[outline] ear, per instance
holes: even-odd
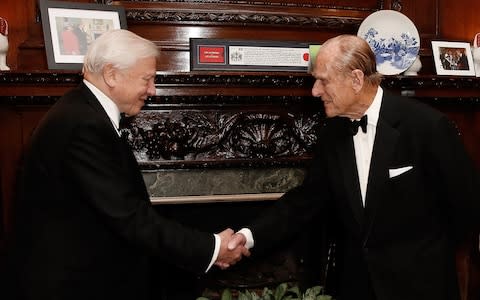
[[[112,64],[108,64],[103,68],[102,73],[103,78],[106,85],[111,88],[116,86],[119,78],[118,70],[111,65]]]
[[[356,69],[351,72],[352,76],[352,86],[356,93],[357,93],[363,88],[364,82],[364,74],[361,70],[357,69]]]

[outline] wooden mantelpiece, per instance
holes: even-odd
[[[159,72],[156,77],[157,95],[158,100],[171,96],[206,96],[210,95],[225,96],[233,95],[254,96],[294,96],[302,97],[309,96],[313,80],[309,74],[304,73],[252,72],[246,73],[224,72],[185,72],[173,73]],[[423,98],[445,98],[458,99],[458,104],[480,102],[480,78],[474,77],[457,77],[426,75],[417,76],[385,76],[382,85],[387,88],[402,91],[412,91],[416,93],[412,96]],[[82,81],[82,74],[75,72],[56,72],[52,71],[36,72],[0,72],[0,97],[37,96],[59,96]],[[7,99],[2,98],[2,104]],[[158,102],[153,100],[151,104]],[[16,104],[14,100],[11,104]]]

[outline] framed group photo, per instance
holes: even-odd
[[[436,71],[437,75],[450,75],[471,76],[475,76],[475,72],[472,55],[470,44],[466,42],[456,42],[436,41],[432,41],[432,48]]]
[[[39,0],[47,59],[48,69],[61,69],[80,70],[83,64],[83,58],[86,53],[89,44],[105,32],[114,29],[127,29],[125,11],[122,6],[90,3],[80,3],[56,1],[44,0]]]

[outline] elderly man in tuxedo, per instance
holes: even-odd
[[[380,87],[381,78],[376,69],[375,56],[364,39],[350,35],[341,35],[325,42],[318,52],[313,71],[315,81],[311,94],[322,99],[327,119],[320,131],[314,159],[302,184],[288,192],[270,209],[234,236],[228,247],[245,244],[255,253],[267,251],[295,233],[305,229],[314,218],[330,218],[332,222],[326,231],[336,244],[335,267],[335,298],[341,300],[406,300],[424,299],[447,300],[459,299],[455,260],[455,244],[471,232],[479,233],[480,215],[479,179],[478,172],[466,152],[456,128],[444,115],[421,103],[392,94]]]
[[[16,232],[13,253],[18,284],[11,299],[116,299],[149,299],[148,274],[150,260],[154,255],[165,261],[198,273],[204,273],[215,263],[224,267],[235,263],[244,255],[250,254],[246,248],[227,250],[227,241],[234,232],[230,228],[218,234],[201,232],[181,225],[158,214],[152,207],[140,169],[128,144],[122,139],[118,130],[121,112],[131,117],[138,114],[147,98],[155,94],[154,82],[158,52],[156,45],[126,30],[114,30],[105,33],[89,47],[83,66],[84,80],[80,85],[63,96],[49,111],[35,130],[27,153],[19,182],[20,194]]]

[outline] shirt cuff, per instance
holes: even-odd
[[[254,247],[254,241],[252,233],[250,229],[246,228],[243,228],[237,232],[240,233],[244,235],[246,239],[246,242],[245,247],[248,249],[250,249]]]
[[[205,273],[207,273],[213,265],[217,259],[219,254],[221,244],[221,240],[219,236],[220,235],[214,234],[215,244],[214,253],[213,251],[212,259],[210,263],[205,271]]]

